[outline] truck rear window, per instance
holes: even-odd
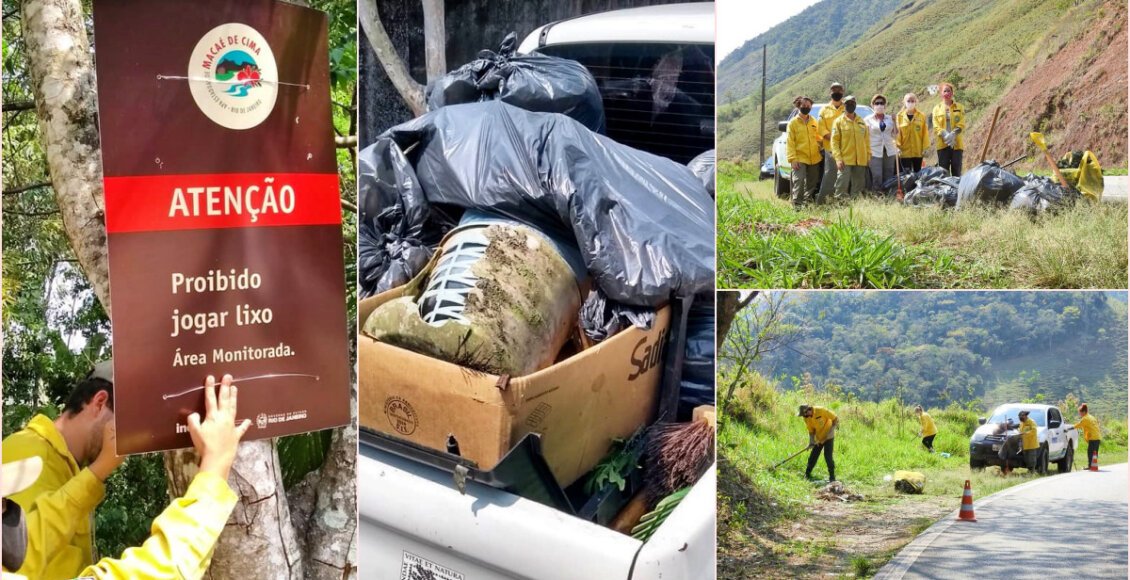
[[[604,102],[608,136],[618,142],[686,164],[699,153],[714,148],[714,45],[708,44],[627,43],[592,43],[539,47],[539,53],[575,60],[586,66],[598,82]]]

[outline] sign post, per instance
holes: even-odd
[[[247,439],[274,437],[344,425],[350,418],[348,339],[339,189],[330,104],[326,16],[321,12],[274,0],[180,2],[173,0],[96,0],[94,5],[98,99],[110,272],[118,454],[128,454],[191,447],[185,419],[191,412],[203,412],[203,381],[207,375],[231,374],[240,388],[240,418],[253,420]]]

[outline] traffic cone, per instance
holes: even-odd
[[[1092,457],[1092,461],[1090,466],[1089,471],[1095,472],[1099,472],[1098,459],[1098,455],[1096,452]]]
[[[966,480],[958,520],[965,521],[976,522],[973,505],[973,499],[970,481]]]

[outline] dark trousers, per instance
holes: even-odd
[[[936,435],[930,435],[923,438],[922,441],[923,445],[931,452],[933,452],[933,442]]]
[[[823,444],[816,444],[811,450],[806,471],[806,477],[811,477],[811,474],[818,460],[821,451],[823,451],[824,458],[829,474],[829,481],[835,481],[835,465],[833,457],[834,445],[834,438],[826,440]]]
[[[902,157],[900,160],[901,173],[907,173],[912,171],[916,173],[922,169],[923,157],[913,157],[915,158]]]
[[[963,151],[946,147],[937,151],[938,155],[938,166],[947,170],[951,175],[956,177],[962,175],[962,167]]]
[[[1025,463],[1025,467],[1030,471],[1035,471],[1037,466],[1040,449],[1023,450],[1023,455]]]
[[[1087,451],[1087,463],[1086,468],[1090,469],[1090,467],[1093,462],[1093,457],[1098,453],[1101,441],[1102,440],[1094,440],[1092,441],[1087,441],[1088,448]]]

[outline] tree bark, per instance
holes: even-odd
[[[429,83],[443,76],[446,72],[446,61],[445,48],[446,44],[445,21],[445,0],[422,0],[425,44],[425,51],[427,78]]]
[[[418,116],[426,112],[423,89],[411,76],[407,68],[395,49],[380,20],[376,0],[358,0],[357,9],[359,21],[377,57],[389,78],[413,114]]]
[[[97,128],[94,73],[80,0],[26,0],[22,7],[22,27],[43,147],[49,164],[49,172],[66,233],[82,269],[108,316],[111,312],[100,147]],[[277,449],[272,440],[241,443],[228,482],[241,498],[215,548],[208,576],[216,578],[304,578],[306,559],[300,550],[282,480]],[[310,484],[325,497],[312,511],[310,519],[356,530],[354,488],[344,486],[345,472],[355,467],[340,459],[319,475],[328,475]],[[192,450],[166,452],[164,459],[171,496],[181,496],[197,471],[198,460]],[[344,533],[316,540],[345,546],[344,566],[355,568],[355,538],[351,529],[344,545],[339,539]],[[336,435],[331,455],[340,456],[351,443],[356,450],[356,428]],[[311,542],[320,558],[335,549]],[[333,578],[350,578],[340,572]],[[339,487],[341,498],[334,494]],[[315,579],[327,576],[312,574]]]
[[[740,298],[740,292],[735,290],[719,290],[717,294],[716,321],[717,325],[716,338],[716,352],[720,352],[736,313],[749,304],[757,295],[757,291],[749,292],[745,299]]]

